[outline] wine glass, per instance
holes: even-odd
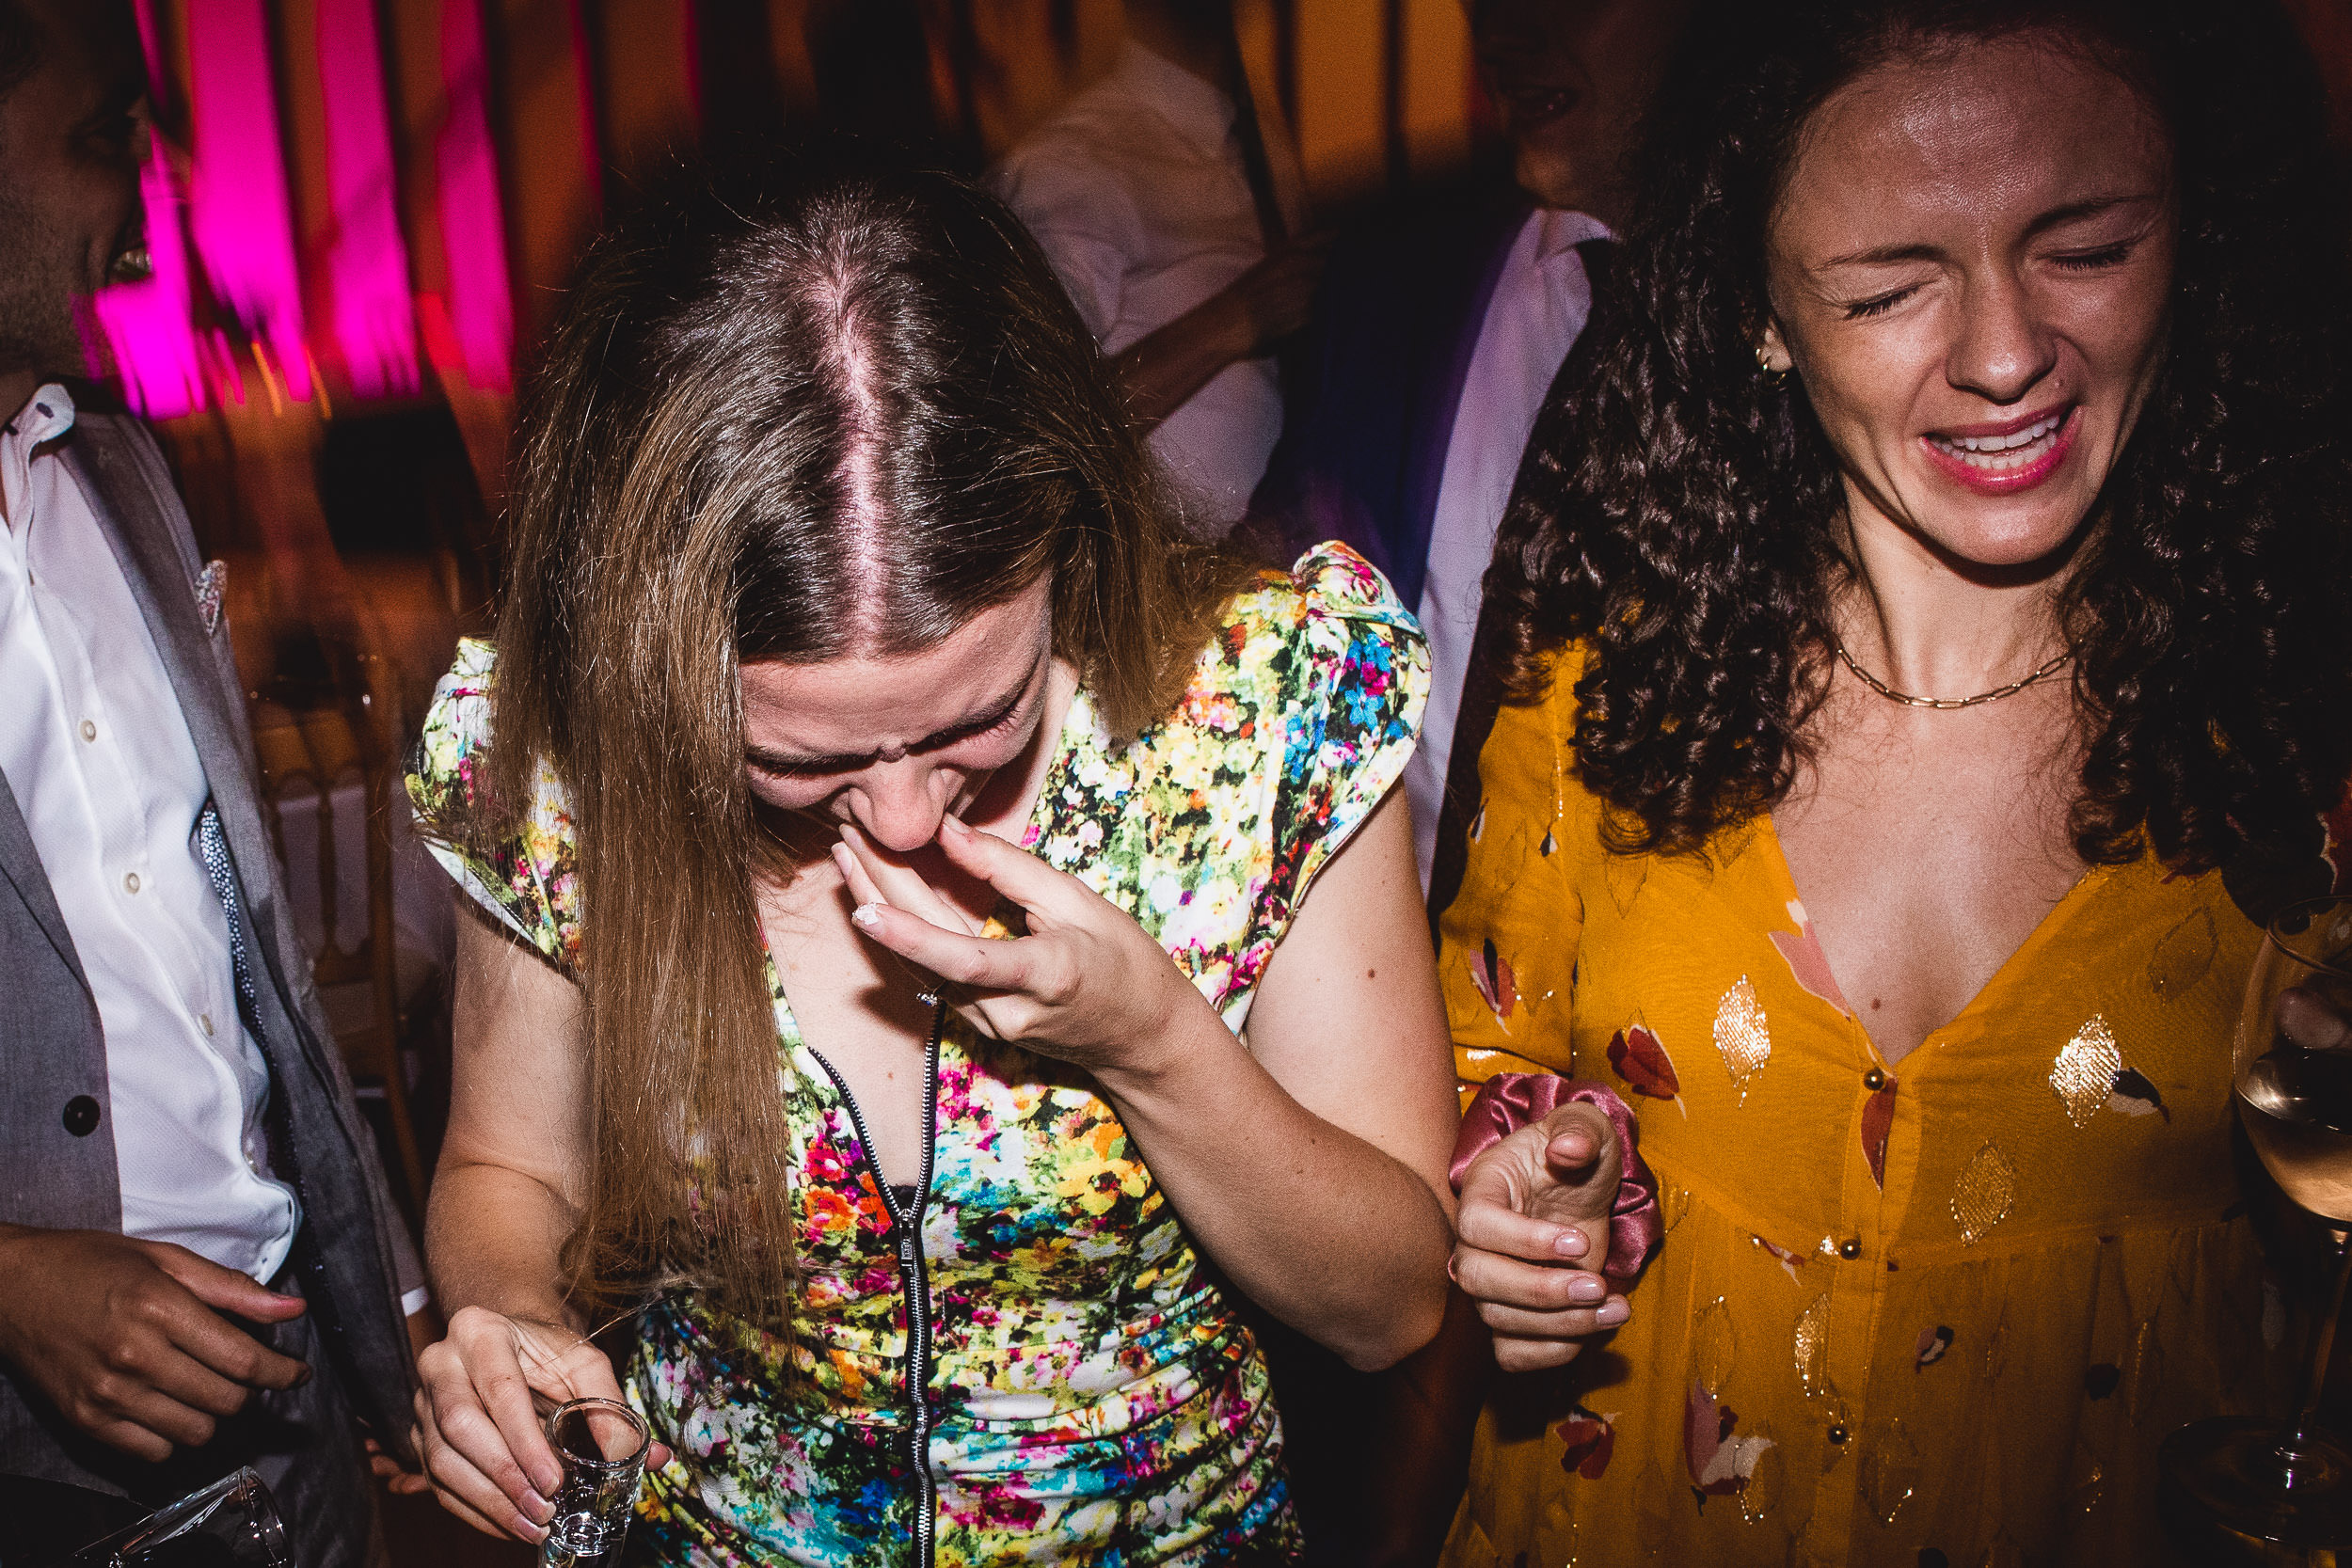
[[[2301,1549],[2352,1547],[2352,1451],[2320,1429],[2316,1413],[2352,1260],[2352,899],[2320,898],[2289,905],[2271,921],[2249,979],[2233,1042],[2233,1085],[2236,1106],[2254,1150],[2287,1196],[2324,1224],[2333,1243],[2324,1310],[2315,1323],[2311,1361],[2295,1418],[2284,1425],[2241,1418],[2214,1418],[2173,1433],[2162,1445],[2161,1463],[2169,1494],[2231,1531],[2256,1541]]]

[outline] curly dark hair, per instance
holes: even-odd
[[[2191,871],[2228,863],[2251,846],[2310,838],[2352,773],[2352,651],[2344,611],[2352,470],[2342,433],[2352,311],[2339,171],[2325,139],[2324,90],[2290,24],[2264,0],[1731,0],[1698,17],[1654,107],[1622,264],[1622,308],[1601,321],[1597,373],[1543,411],[1488,573],[1486,659],[1514,701],[1539,700],[1563,645],[1584,644],[1575,746],[1584,781],[1609,804],[1613,849],[1686,851],[1785,796],[1803,755],[1804,729],[1828,689],[1830,602],[1845,579],[1838,464],[1794,376],[1777,385],[1757,372],[1768,218],[1807,119],[1840,85],[1920,41],[2060,28],[2142,91],[2170,129],[2181,216],[2169,343],[2156,385],[2083,533],[2061,602],[2085,751],[2070,827],[2087,863],[2119,863],[2152,847],[2168,863]]]

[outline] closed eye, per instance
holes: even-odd
[[[2121,264],[2129,259],[2137,245],[2137,241],[2127,241],[2091,250],[2053,256],[2051,261],[2063,270],[2085,272],[2107,269]]]
[[[1845,308],[1845,319],[1850,321],[1866,319],[1882,314],[1893,309],[1916,292],[1917,286],[1912,285],[1856,302],[1850,303]]]

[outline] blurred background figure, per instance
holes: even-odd
[[[1257,499],[1257,510],[1287,542],[1342,537],[1374,560],[1418,614],[1432,644],[1433,691],[1421,747],[1408,771],[1420,873],[1429,890],[1447,772],[1478,613],[1480,581],[1537,411],[1557,376],[1579,373],[1571,351],[1605,297],[1613,234],[1628,198],[1625,164],[1638,122],[1688,9],[1687,0],[1474,0],[1470,12],[1477,71],[1508,144],[1508,169],[1389,213],[1343,241],[1332,257],[1285,433]]]
[[[1135,414],[1182,490],[1195,533],[1222,536],[1241,518],[1280,430],[1283,402],[1274,346],[1304,325],[1321,266],[1322,246],[1299,234],[1305,212],[1297,158],[1278,104],[1255,101],[1238,44],[1230,0],[1128,0],[1127,36],[1111,71],[1014,148],[988,182],[1030,229],[1114,366]]]

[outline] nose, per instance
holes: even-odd
[[[892,851],[907,852],[924,846],[937,834],[946,803],[932,786],[937,771],[915,759],[903,759],[874,764],[849,795],[850,810],[859,825],[875,843]]]
[[[1973,281],[1965,291],[1959,331],[1947,356],[1947,378],[1956,388],[1972,391],[2001,406],[2019,403],[2056,366],[2056,337],[2040,318],[2029,290],[2015,277],[2005,273]]]

